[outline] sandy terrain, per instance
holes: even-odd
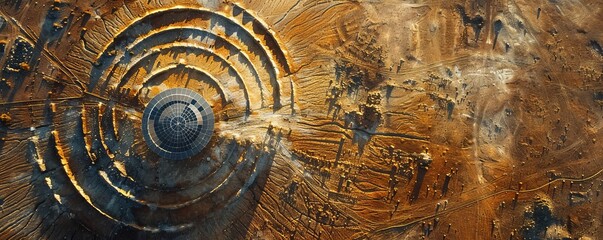
[[[529,0],[418,1],[392,0],[246,0],[50,1],[5,0],[0,3],[0,239],[480,239],[603,239],[603,30],[603,2],[596,0],[557,1]],[[187,88],[200,94],[211,106],[216,124],[209,144],[197,155],[179,161],[158,156],[144,139],[143,111],[155,96],[171,88]]]

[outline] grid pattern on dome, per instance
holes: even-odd
[[[214,118],[212,109],[202,96],[192,90],[181,88],[174,88],[160,93],[151,100],[145,109],[143,116],[143,125],[142,129],[145,140],[150,149],[162,157],[169,159],[184,159],[195,155],[201,151],[207,144],[211,138],[214,126]]]

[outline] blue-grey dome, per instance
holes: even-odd
[[[201,95],[191,90],[183,88],[174,88],[162,92],[153,98],[147,105],[144,111],[142,125],[142,131],[146,142],[150,149],[161,157],[175,160],[188,158],[197,154],[207,145],[210,140],[213,133],[214,125],[214,117],[212,109]]]

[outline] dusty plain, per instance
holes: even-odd
[[[603,2],[596,0],[466,0],[437,1],[369,0],[325,1],[311,0],[237,1],[147,0],[143,1],[5,0],[0,2],[0,239],[458,239],[603,239]],[[214,134],[208,146],[196,156],[183,160],[165,160],[149,150],[141,134],[141,117],[147,102],[160,92],[176,87],[193,89],[210,103],[216,119]]]

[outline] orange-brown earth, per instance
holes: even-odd
[[[327,1],[305,0],[248,1],[170,0],[128,1],[36,1],[14,0],[0,2],[0,66],[0,239],[116,238],[121,239],[239,239],[598,239],[603,237],[603,159],[603,17],[601,1],[487,0],[461,1]],[[163,159],[149,149],[142,136],[141,121],[146,104],[164,89],[185,87],[200,93],[211,105],[216,119],[214,134],[208,146],[196,156],[183,160]]]

